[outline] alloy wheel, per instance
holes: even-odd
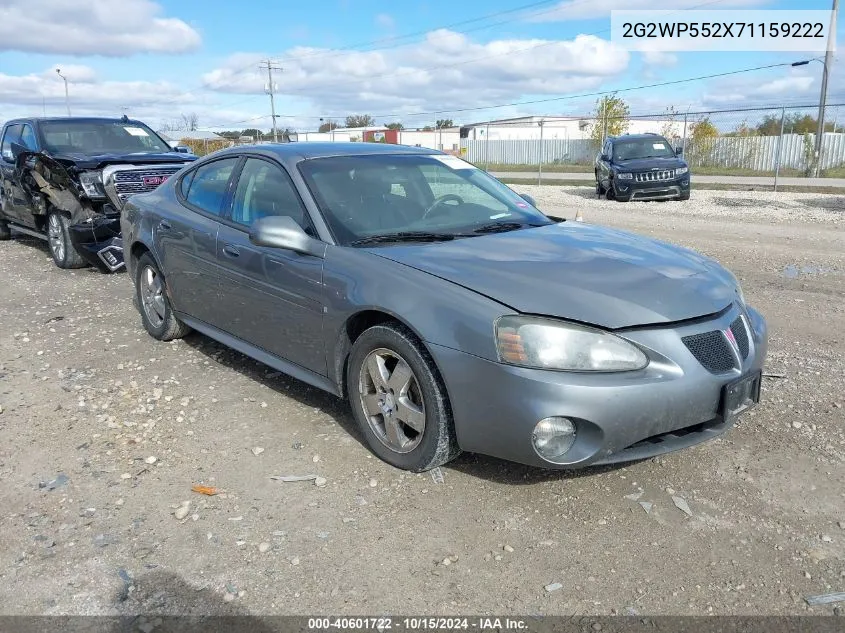
[[[164,288],[160,274],[156,270],[149,266],[145,266],[139,275],[140,296],[144,313],[151,325],[156,328],[161,327],[164,322],[166,315],[166,307],[164,293]]]
[[[52,213],[49,217],[48,222],[48,243],[55,260],[59,262],[63,262],[65,255],[64,233],[60,217],[56,213]]]
[[[398,453],[407,453],[415,449],[421,442],[425,428],[425,406],[418,380],[407,361],[394,351],[381,347],[369,353],[361,367],[359,378],[359,395],[362,408],[372,431],[381,442],[391,450]]]

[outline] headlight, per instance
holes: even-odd
[[[616,177],[621,180],[629,180],[633,179],[633,174],[631,173],[618,173],[617,172]]]
[[[500,362],[520,366],[544,369],[587,372],[611,372],[643,369],[648,363],[648,358],[639,348],[619,337],[600,330],[549,319],[515,316],[503,316],[495,324],[496,343]]]
[[[678,167],[680,168],[676,168],[675,172],[676,176],[680,176],[685,174],[689,171],[688,167]]]
[[[90,198],[100,198],[105,197],[105,192],[102,177],[102,173],[98,171],[88,171],[80,173],[80,183],[86,195]]]

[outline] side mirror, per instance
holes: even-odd
[[[11,145],[11,152],[10,160],[16,161],[21,154],[31,150],[20,144],[12,142]],[[6,154],[4,154],[5,159]]]
[[[249,237],[251,242],[256,245],[289,250],[299,253],[323,258],[326,246],[321,242],[310,237],[304,231],[290,216],[269,216],[258,220],[250,226]]]
[[[519,194],[521,198],[522,198],[533,207],[537,208],[537,204],[534,198],[531,196],[527,194]]]
[[[681,156],[683,153],[683,147],[681,146],[675,148],[675,153],[677,156]]]
[[[180,153],[190,154],[191,152],[191,148],[187,146],[174,146],[173,149],[175,152]]]

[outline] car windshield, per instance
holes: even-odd
[[[544,225],[554,223],[505,185],[469,163],[450,155],[416,155],[387,154],[327,157],[301,161],[299,167],[337,241],[343,245],[369,244],[379,242],[450,239]]]
[[[46,149],[53,153],[60,153],[94,155],[113,153],[168,152],[173,151],[158,135],[145,125],[136,122],[110,121],[46,121],[39,125]]]
[[[628,140],[622,141],[618,140],[613,143],[613,158],[617,161],[622,161],[656,157],[674,157],[675,153],[668,142],[664,138],[658,137],[644,139]]]

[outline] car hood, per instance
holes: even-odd
[[[687,249],[626,232],[596,226],[567,223],[431,244],[406,244],[368,249],[374,254],[434,275],[486,296],[519,312],[563,318],[611,329],[684,320],[719,312],[737,298],[737,282],[732,274],[714,261]]]
[[[137,153],[111,153],[94,155],[71,153],[59,153],[51,155],[53,159],[66,164],[71,164],[80,169],[95,169],[114,164],[133,164],[140,165],[162,163],[181,163],[196,160],[197,156],[188,154],[174,152],[158,153],[139,152]]]
[[[634,159],[623,161],[617,161],[617,165],[622,169],[636,171],[645,171],[653,169],[673,169],[687,166],[684,161],[676,157],[663,157],[659,158],[652,158]]]

